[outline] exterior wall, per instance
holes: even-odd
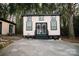
[[[58,16],[56,16],[57,24],[57,30],[51,30],[50,26],[51,28],[50,24],[51,18],[51,16],[44,16],[44,21],[39,21],[39,16],[32,16],[32,22],[33,24],[32,29],[33,27],[32,31],[26,31],[26,26],[27,16],[25,17],[23,17],[23,35],[26,36],[34,36],[35,34],[35,30],[36,26],[35,28],[36,24],[36,23],[40,23],[45,22],[47,23],[48,35],[60,35],[60,17]]]
[[[13,25],[13,34],[15,34],[15,25]]]
[[[3,35],[7,35],[9,32],[9,23],[2,21],[2,33]]]

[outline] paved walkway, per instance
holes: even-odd
[[[29,39],[31,40],[23,39],[21,40],[19,40],[11,44],[5,48],[1,50],[0,51],[0,55],[5,56],[71,56],[75,55],[73,56],[78,55],[79,57],[79,44],[76,44],[65,42],[61,40],[52,40],[54,39],[50,40],[33,40]]]

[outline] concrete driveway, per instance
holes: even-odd
[[[38,40],[34,39],[36,40],[28,39],[30,40],[26,39],[22,39],[20,40],[19,40],[11,44],[5,48],[1,50],[0,51],[0,55],[3,56],[79,56],[79,44],[73,43],[63,42],[65,41],[59,40],[52,40],[54,39],[50,40],[46,40],[36,39]]]

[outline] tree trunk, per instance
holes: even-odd
[[[74,29],[73,22],[73,18],[75,11],[74,7],[75,9],[74,4],[70,3],[69,5],[68,3],[68,12],[69,10],[68,14],[69,12],[68,16],[69,14],[68,18],[69,16],[68,22],[69,20],[69,35],[70,39],[74,39],[75,38],[74,33]]]
[[[69,35],[70,39],[74,39],[74,32],[73,21],[73,15],[74,14],[70,15],[69,24]]]

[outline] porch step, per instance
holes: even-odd
[[[39,39],[48,39],[48,36],[37,36],[34,38]]]

